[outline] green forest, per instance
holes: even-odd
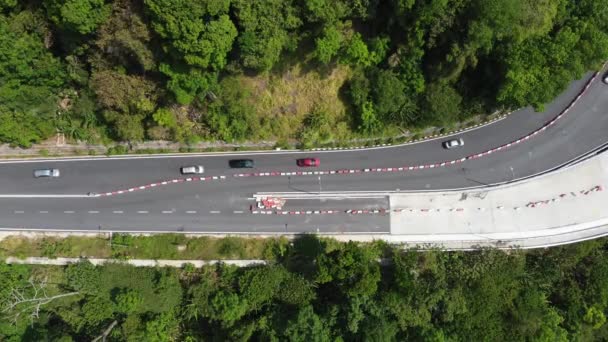
[[[0,142],[26,147],[62,132],[69,140],[109,144],[115,141],[169,140],[189,144],[204,140],[237,141],[271,139],[279,141],[296,140],[309,144],[391,134],[432,126],[446,127],[477,114],[529,105],[539,109],[584,72],[597,69],[608,56],[608,0],[247,0],[0,0]]]
[[[100,341],[105,337],[107,341],[431,341],[607,341],[606,312],[608,305],[608,239],[600,239],[572,245],[531,251],[480,250],[472,252],[411,251],[379,244],[340,243],[311,236],[300,236],[279,253],[280,257],[266,265],[240,268],[220,264],[199,269],[188,266],[181,269],[135,267],[118,264],[95,266],[85,261],[67,266],[33,266],[0,264],[0,341]]]

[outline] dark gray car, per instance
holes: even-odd
[[[254,161],[250,159],[236,159],[234,160],[230,160],[229,162],[229,166],[232,168],[253,168],[254,166]]]

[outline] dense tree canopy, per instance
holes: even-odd
[[[562,247],[527,252],[488,250],[470,252],[408,251],[395,247],[342,243],[305,236],[295,240],[279,261],[263,266],[240,268],[220,264],[200,269],[137,268],[115,264],[97,267],[85,261],[65,267],[24,266],[0,264],[0,340],[5,341],[69,341],[92,340],[109,329],[108,339],[114,341],[461,341],[578,341],[605,340],[608,336],[606,313],[608,306],[608,258],[605,239]],[[380,256],[384,257],[382,265],[377,261]]]
[[[0,83],[0,140],[16,145],[27,146],[48,136],[54,132],[52,120],[56,111],[56,104],[59,92],[65,84],[65,71],[59,59],[53,56],[44,46],[43,38],[47,31],[42,17],[36,14],[27,12],[22,12],[9,18],[0,15]]]
[[[110,12],[111,7],[102,0],[71,0],[65,1],[49,0],[45,0],[44,4],[47,10],[49,19],[59,27],[63,29],[77,32],[81,34],[87,34],[91,33],[102,23],[106,20]]]
[[[145,4],[151,15],[151,24],[156,33],[167,42],[163,43],[165,52],[172,54],[178,59],[183,59],[187,64],[203,68],[222,69],[226,63],[226,57],[231,48],[237,33],[236,29],[228,14],[230,0],[211,1],[207,2],[199,1],[145,0]]]
[[[0,141],[23,146],[43,140],[58,131],[73,139],[96,141],[162,139],[191,142],[202,139],[244,140],[305,138],[304,145],[331,140],[335,135],[307,125],[307,119],[322,107],[331,122],[349,137],[383,135],[406,129],[418,129],[430,125],[448,126],[469,116],[528,105],[541,109],[569,83],[608,59],[608,0],[432,0],[278,0],[258,1],[236,0],[198,1],[164,0],[56,0],[26,1],[2,0],[0,4],[0,117]],[[165,109],[180,114],[172,127],[164,126],[152,116],[156,111]],[[112,96],[132,96],[127,88],[141,86],[146,94],[108,106]],[[311,90],[341,74],[322,99]],[[339,103],[334,109],[326,104]]]
[[[233,2],[236,15],[236,21],[240,27],[238,40],[239,52],[243,66],[263,71],[268,71],[278,62],[284,49],[294,49],[297,44],[296,31],[302,23],[297,10],[292,1],[281,0],[257,1],[240,0]]]

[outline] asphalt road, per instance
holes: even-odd
[[[53,160],[5,161],[0,162],[0,197],[0,226],[51,229],[237,232],[241,233],[282,232],[388,232],[388,215],[350,215],[345,213],[328,215],[274,215],[252,214],[248,207],[254,202],[249,199],[255,192],[302,192],[372,190],[418,190],[451,189],[498,183],[537,174],[564,163],[608,141],[608,86],[597,79],[574,107],[553,126],[525,142],[487,156],[446,167],[402,172],[234,178],[233,174],[243,172],[277,172],[398,167],[433,163],[465,157],[508,143],[537,129],[561,112],[575,98],[591,75],[573,83],[540,114],[525,108],[496,123],[457,135],[465,140],[465,147],[446,151],[440,144],[447,138],[400,146],[347,151],[232,153],[180,156]],[[225,180],[173,184],[105,198],[6,198],[12,195],[45,195],[101,193],[182,177],[178,169],[185,165],[205,165],[205,176],[226,176]],[[298,203],[303,210],[328,209],[364,209],[388,207],[387,202],[376,200]],[[228,160],[243,157],[254,159],[257,168],[246,170],[228,169]],[[34,168],[60,168],[62,175],[57,179],[34,179],[32,175]],[[320,157],[322,167],[307,169],[297,168],[295,159],[309,156]],[[295,203],[288,203],[292,210],[298,210]]]

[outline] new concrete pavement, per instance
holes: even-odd
[[[336,235],[342,239],[367,240],[371,238],[403,243],[412,246],[431,246],[452,249],[471,249],[487,246],[503,248],[538,248],[586,240],[608,235],[608,211],[606,207],[608,200],[608,153],[605,152],[573,166],[528,180],[486,189],[408,194],[390,194],[391,224],[391,234],[360,235],[352,236]]]
[[[503,182],[544,172],[564,163],[608,141],[608,86],[596,79],[583,96],[556,124],[526,141],[490,155],[446,167],[401,172],[235,178],[232,174],[244,172],[277,172],[400,167],[440,162],[469,156],[506,144],[535,130],[564,110],[579,93],[592,75],[588,74],[585,78],[574,82],[540,114],[528,109],[523,109],[496,123],[458,135],[464,139],[466,145],[461,149],[444,150],[440,143],[448,138],[400,146],[351,151],[279,152],[204,154],[196,156],[144,156],[119,158],[0,161],[0,226],[51,229],[92,230],[99,229],[149,231],[262,232],[385,232],[389,230],[389,218],[381,215],[311,215],[291,216],[252,214],[249,210],[252,195],[260,191],[317,193],[321,191],[374,190],[430,190],[463,188]],[[205,176],[226,176],[225,180],[173,184],[105,198],[10,198],[10,195],[80,195],[124,189],[180,177],[179,168],[185,165],[205,165]],[[318,209],[356,207],[374,208],[384,205],[381,199],[361,202],[318,203]],[[257,164],[254,170],[228,169],[228,160],[243,157],[253,158]],[[62,174],[58,179],[33,179],[33,169],[48,167],[59,168]],[[321,158],[321,167],[312,169],[297,168],[295,159],[309,156]],[[306,207],[312,209],[313,203]]]

